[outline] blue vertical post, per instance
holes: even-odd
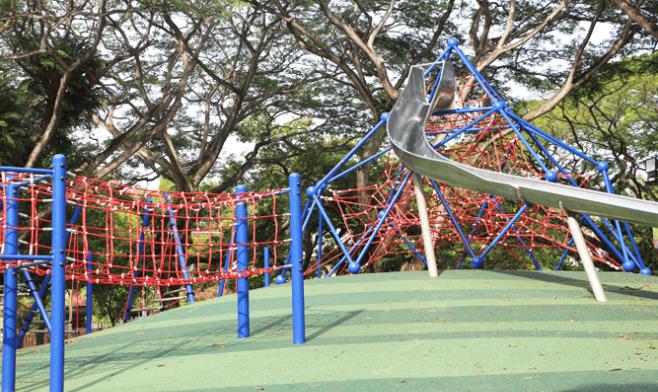
[[[86,284],[86,318],[85,316],[86,324],[86,333],[88,334],[92,333],[92,329],[93,313],[93,284],[88,280]],[[91,263],[93,259],[93,255],[90,251],[87,256],[86,270],[89,275],[93,268]]]
[[[292,173],[289,177],[290,230],[291,243],[290,250],[292,298],[293,344],[303,344],[305,339],[304,289],[302,234],[302,221],[301,198],[300,175],[296,173]]]
[[[51,269],[52,280],[51,289],[51,338],[50,361],[50,391],[64,391],[64,357],[65,329],[65,274],[66,240],[67,236],[66,227],[66,158],[59,154],[54,156],[52,162],[53,166],[52,189],[53,198],[52,215],[52,247],[53,257]]]
[[[141,228],[138,239],[138,250],[136,260],[133,267],[134,268],[133,275],[136,279],[138,272],[137,266],[139,265],[140,259],[145,259],[144,255],[145,249],[144,243],[145,237],[145,231],[150,224],[150,220],[151,214],[150,214],[152,199],[149,198],[145,207],[143,210]],[[134,285],[130,285],[127,304],[123,319],[124,322],[129,321],[134,298]]]
[[[248,267],[249,254],[248,247],[248,227],[247,218],[248,216],[246,203],[239,198],[247,191],[246,186],[240,184],[237,188],[237,195],[240,200],[236,207],[236,225],[237,265],[238,272],[245,271]],[[238,333],[238,338],[245,338],[250,336],[249,313],[249,283],[247,277],[241,277],[237,279]]]
[[[264,268],[267,268],[266,269],[270,267],[270,251],[269,247],[265,246],[263,252],[264,250]],[[270,273],[265,271],[264,276],[264,286],[269,288],[270,284]]]
[[[15,388],[16,356],[17,342],[16,332],[17,316],[17,279],[16,270],[12,269],[6,269],[4,275],[4,307],[3,330],[2,371],[2,392],[13,392]],[[13,176],[9,174],[7,177],[8,183],[5,187],[6,212],[5,219],[4,255],[18,255],[18,204],[16,186],[11,183]],[[8,263],[9,259],[3,262]]]
[[[187,271],[186,259],[179,233],[176,224],[176,220],[171,205],[169,198],[168,193],[164,194],[167,205],[169,218],[169,225],[174,237],[176,252],[178,257],[179,265],[183,274],[183,277],[185,280],[189,279],[189,275]],[[189,303],[194,303],[195,299],[193,289],[191,284],[186,284],[185,286],[186,296]]]

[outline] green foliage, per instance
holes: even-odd
[[[47,53],[37,54],[21,59],[13,63],[0,63],[0,140],[11,147],[0,152],[0,160],[6,164],[21,166],[43,130],[51,120],[60,82],[67,68],[87,52],[88,44],[70,36],[57,37],[52,44],[54,48]],[[87,147],[79,143],[71,132],[81,125],[88,125],[93,111],[99,107],[102,95],[96,87],[106,64],[97,56],[91,56],[72,72],[62,101],[59,124],[43,158],[44,166],[54,152],[65,153],[68,157],[70,166],[74,167],[86,159]],[[18,51],[33,51],[39,47],[39,40],[37,36],[28,34],[15,34],[5,37],[6,43]]]

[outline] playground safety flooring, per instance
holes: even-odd
[[[253,290],[250,294],[252,337],[237,340],[235,296],[229,296],[183,307],[77,339],[66,346],[66,391],[516,391],[658,391],[658,278],[624,273],[600,273],[610,302],[598,305],[589,293],[583,272],[464,271],[444,271],[438,279],[429,279],[425,272],[366,274],[306,282],[307,344],[295,346],[291,343],[290,285]],[[18,351],[17,390],[21,391],[46,390],[48,381],[48,345]]]

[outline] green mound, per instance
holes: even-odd
[[[237,340],[235,296],[227,297],[187,306],[82,338],[66,346],[66,391],[369,391],[556,390],[601,391],[658,390],[658,278],[619,273],[600,273],[610,302],[597,305],[590,293],[583,273],[448,271],[432,281],[425,272],[370,274],[306,282],[307,343],[296,347],[291,343],[290,285],[251,291],[251,338]],[[20,351],[18,357],[17,388],[24,392],[48,389],[48,345]]]

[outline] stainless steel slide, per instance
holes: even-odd
[[[448,108],[454,97],[454,70],[450,64],[446,62],[434,101],[427,102],[423,72],[420,67],[412,67],[407,84],[389,115],[387,123],[387,131],[394,150],[406,167],[419,174],[455,187],[471,189],[482,193],[499,195],[507,199],[523,201],[531,205],[538,204],[558,208],[563,208],[568,211],[585,213],[658,227],[658,203],[629,197],[580,188],[475,168],[448,159],[434,150],[425,135],[425,126],[433,109],[439,110]]]

